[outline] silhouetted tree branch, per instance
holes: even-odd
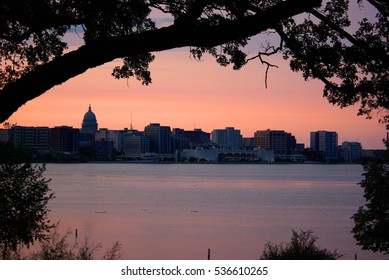
[[[213,47],[233,40],[252,36],[272,26],[281,20],[303,12],[309,7],[316,6],[321,1],[300,1],[298,5],[293,1],[285,1],[256,14],[239,19],[231,20],[224,20],[214,25],[204,24],[200,22],[196,24],[186,23],[178,23],[168,27],[120,36],[97,39],[88,43],[74,51],[55,58],[45,64],[39,65],[16,80],[6,84],[0,92],[1,101],[0,121],[4,121],[22,105],[42,94],[54,86],[62,83],[73,77],[83,73],[87,70],[99,66],[116,58],[129,56],[134,57],[144,53],[160,51],[185,46]]]
[[[212,54],[220,65],[225,66],[232,64],[234,69],[241,69],[248,61],[245,48],[250,37],[267,30],[276,30],[282,41],[282,47],[277,49],[290,63],[291,70],[302,72],[305,79],[314,78],[324,82],[324,96],[332,103],[343,107],[360,103],[359,114],[371,117],[374,111],[382,112],[381,120],[389,126],[389,75],[388,16],[389,6],[387,1],[371,0],[357,0],[361,4],[371,5],[377,9],[377,17],[364,19],[358,23],[357,31],[352,34],[347,30],[351,23],[349,17],[349,1],[345,0],[251,0],[112,0],[42,0],[38,1],[18,0],[4,0],[0,4],[0,122],[4,121],[21,106],[52,88],[88,70],[118,58],[123,58],[123,65],[114,68],[113,77],[118,78],[128,78],[134,76],[146,85],[152,81],[148,67],[155,57],[150,53],[181,47],[189,47],[193,56],[199,60],[204,53]],[[84,45],[74,51],[65,53],[67,46],[63,39],[64,33],[81,26]],[[151,10],[158,10],[175,20],[171,26],[157,28],[151,15]],[[273,65],[262,59],[267,70]],[[312,20],[309,14],[317,18]]]

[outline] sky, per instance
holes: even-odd
[[[289,68],[288,63],[279,56],[270,57],[268,61],[279,67],[269,69],[267,89],[264,82],[265,68],[255,59],[242,69],[237,71],[219,66],[211,57],[207,56],[200,62],[191,58],[187,47],[156,53],[156,57],[150,66],[153,81],[151,85],[145,86],[135,79],[123,80],[116,80],[110,75],[114,66],[120,65],[120,60],[110,62],[76,77],[59,86],[53,88],[41,96],[29,102],[12,115],[8,122],[25,126],[46,126],[51,127],[65,125],[79,128],[90,103],[97,118],[99,128],[117,129],[130,128],[131,122],[134,129],[143,130],[146,125],[153,123],[189,130],[200,128],[206,132],[227,127],[239,128],[244,137],[253,137],[255,131],[267,129],[284,130],[294,135],[299,143],[303,143],[309,148],[310,131],[326,130],[339,132],[339,144],[345,141],[354,141],[361,142],[364,149],[383,149],[382,139],[386,136],[386,128],[378,123],[378,119],[367,120],[362,116],[357,116],[357,106],[342,109],[329,103],[323,96],[323,84],[319,81],[313,80],[305,81],[299,73],[293,73]],[[77,44],[78,34],[67,34],[69,42]]]

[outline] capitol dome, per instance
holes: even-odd
[[[89,110],[85,113],[82,124],[81,132],[88,133],[94,133],[97,131],[98,127],[96,116],[92,111],[91,109],[91,105],[89,105]]]

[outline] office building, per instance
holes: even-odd
[[[361,143],[357,142],[348,142],[346,141],[342,143],[341,148],[341,155],[343,160],[347,162],[356,162],[360,160],[362,155],[362,147]]]
[[[150,147],[150,142],[148,137],[145,137],[144,133],[134,130],[129,130],[124,140],[124,144],[123,151],[124,155],[127,156],[142,155],[140,154],[148,153],[150,150],[149,145]]]
[[[338,153],[338,136],[337,132],[320,130],[322,131],[311,132],[310,137],[310,147],[311,151],[318,153],[324,160],[336,160],[339,158]]]
[[[254,149],[255,147],[254,141],[254,137],[243,137],[242,140],[242,147],[244,147],[246,149]]]
[[[95,140],[100,141],[98,140],[103,140],[112,141],[114,146],[114,150],[119,154],[123,152],[124,147],[125,139],[130,131],[126,128],[123,130],[109,130],[105,128],[101,129],[95,133]]]
[[[296,139],[293,135],[282,130],[272,130],[269,129],[265,130],[259,130],[254,133],[254,146],[263,149],[273,150],[275,155],[291,155],[295,153],[296,147]]]
[[[158,123],[152,123],[144,128],[144,135],[149,138],[149,148],[150,152],[160,154],[169,154],[172,152],[171,145],[171,131],[169,126],[162,126]]]
[[[7,142],[9,138],[9,129],[0,129],[0,141],[3,142]]]
[[[112,160],[114,159],[114,153],[113,142],[111,141],[104,140],[101,140],[97,141],[92,141],[91,143],[91,147],[94,153],[94,159],[97,160],[101,161]]]
[[[211,134],[212,142],[222,148],[231,149],[237,149],[242,147],[242,136],[240,130],[237,130],[233,127],[227,127],[224,129],[217,129],[213,130]]]
[[[189,130],[186,130],[178,128],[174,128],[172,132],[172,136],[177,136],[185,138],[188,140],[188,144],[190,149],[193,149],[197,147],[203,147],[209,145],[211,141],[210,138],[210,133],[205,132],[200,129]],[[184,149],[188,149],[186,147],[186,143],[181,143],[181,147]],[[186,142],[185,140],[182,141]]]
[[[31,127],[19,126],[15,126],[11,128],[10,135],[15,146],[22,146],[28,148],[32,150],[39,151],[50,150],[50,144],[51,140],[50,129],[47,127]]]
[[[79,140],[80,130],[72,127],[66,126],[58,126],[60,127],[55,127],[50,129],[51,135],[51,145],[50,145],[54,152],[74,153],[78,153],[79,151]]]

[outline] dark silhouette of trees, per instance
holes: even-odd
[[[112,260],[116,260],[121,258],[121,245],[119,242],[115,242],[101,257],[98,256],[98,252],[102,247],[101,243],[95,244],[91,244],[87,238],[85,239],[83,243],[73,242],[69,240],[72,235],[70,231],[62,235],[57,232],[56,228],[54,228],[46,239],[40,242],[40,250],[34,253],[29,257],[25,257],[36,260],[91,260],[95,259]]]
[[[358,245],[362,247],[365,250],[370,250],[374,252],[381,252],[385,254],[389,254],[389,171],[389,163],[388,152],[387,150],[386,160],[382,162],[373,161],[373,162],[364,164],[364,179],[360,182],[360,186],[364,189],[364,197],[367,203],[362,207],[360,207],[356,213],[351,217],[354,221],[353,233]]]
[[[312,231],[302,231],[298,232],[293,230],[291,239],[290,243],[286,243],[276,244],[268,241],[265,245],[265,248],[260,258],[260,259],[265,260],[334,260],[338,259],[343,256],[335,251],[333,252],[319,247],[315,244],[319,237],[314,236]]]
[[[49,179],[44,178],[45,165],[33,165],[27,162],[28,158],[22,149],[14,148],[10,142],[4,143],[0,142],[0,258],[4,259],[8,259],[18,255],[18,251],[21,246],[26,246],[28,247],[36,241],[44,240],[54,225],[48,219],[48,212],[47,203],[54,195],[48,186]]]
[[[54,86],[63,83],[87,70],[118,58],[123,58],[123,64],[113,69],[112,75],[116,78],[135,77],[147,86],[151,81],[151,74],[148,68],[154,57],[152,53],[179,47],[190,47],[191,54],[199,60],[205,52],[211,54],[221,66],[233,65],[233,69],[239,69],[251,60],[258,59],[267,69],[273,65],[264,59],[271,54],[280,53],[289,60],[291,69],[302,73],[305,79],[320,79],[324,84],[324,96],[332,103],[343,107],[355,104],[360,104],[359,114],[369,117],[377,110],[381,115],[380,120],[388,124],[389,95],[388,90],[389,71],[388,46],[388,27],[389,5],[386,0],[356,0],[361,9],[373,7],[377,13],[377,18],[368,18],[351,23],[348,0],[251,0],[114,0],[110,1],[98,0],[5,0],[0,2],[0,122],[4,121],[23,104],[41,95]],[[83,45],[74,51],[66,52],[67,45],[63,38],[65,33],[77,30],[84,41]],[[258,52],[250,57],[245,51],[249,38],[261,33],[269,35],[272,39],[265,38],[258,46]],[[156,13],[172,18],[173,24],[159,28],[155,23]]]

